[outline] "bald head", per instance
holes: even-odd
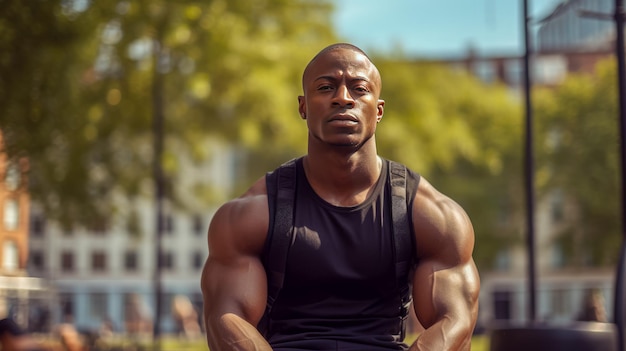
[[[323,49],[313,57],[304,70],[302,78],[303,90],[306,90],[305,86],[311,67],[317,62],[319,58],[327,55],[335,51],[342,50],[346,50],[351,51],[358,54],[364,58],[368,63],[371,67],[372,79],[375,84],[378,88],[379,93],[382,88],[382,83],[380,74],[377,68],[366,53],[361,49],[353,44],[345,43],[336,43],[328,46]]]
[[[368,55],[361,49],[358,47],[352,44],[346,43],[335,43],[337,44],[332,44],[326,47],[319,52],[311,61],[311,62],[315,61],[318,57],[326,53],[336,50],[340,49],[344,49],[354,51],[359,53],[366,57],[370,62],[372,62]]]

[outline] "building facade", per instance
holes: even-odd
[[[28,276],[27,270],[29,238],[29,222],[30,200],[27,175],[29,165],[26,158],[9,159],[6,153],[0,151],[0,207],[1,211],[0,234],[0,318],[10,317],[23,327],[28,327],[31,323],[32,316],[36,313],[31,307],[31,301],[36,301],[44,298],[47,288],[42,280]],[[3,146],[3,136],[0,132],[0,150]]]
[[[202,302],[200,287],[200,275],[208,253],[207,236],[208,224],[216,208],[201,201],[196,201],[191,195],[199,184],[216,184],[215,188],[225,196],[231,191],[236,168],[234,151],[217,144],[211,144],[211,157],[202,165],[193,164],[183,155],[180,160],[185,170],[177,186],[187,189],[181,192],[182,197],[189,197],[184,208],[164,202],[160,278],[156,279],[156,202],[150,195],[134,200],[120,198],[118,206],[120,210],[107,225],[96,229],[79,229],[67,232],[53,222],[46,220],[45,214],[34,204],[32,209],[29,272],[34,276],[44,279],[51,287],[51,324],[66,322],[74,324],[79,330],[96,331],[105,323],[113,326],[113,330],[117,332],[150,335],[155,320],[156,302],[155,288],[157,283],[161,286],[160,330],[165,333],[177,332],[177,326],[172,314],[172,304],[175,297],[186,297],[200,313]]]
[[[0,229],[0,239],[1,243],[0,260],[2,263],[0,267],[0,275],[5,276],[24,276],[26,272],[26,265],[28,256],[28,240],[30,199],[28,191],[27,179],[25,175],[27,171],[28,163],[26,159],[13,160],[9,160],[5,153],[0,153],[0,175],[2,175],[2,181],[0,184],[0,203],[2,207],[3,220]],[[0,133],[0,145],[2,145],[2,136]]]
[[[550,13],[539,21],[539,28],[537,34],[537,51],[548,53],[553,52],[584,51],[588,52],[610,50],[615,37],[615,25],[612,19],[614,11],[614,0],[570,0],[562,2]]]

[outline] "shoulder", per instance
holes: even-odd
[[[216,212],[211,221],[208,235],[210,254],[215,259],[221,256],[242,255],[261,256],[267,234],[269,222],[269,214],[265,176],[258,180],[242,195],[223,204]]]
[[[418,258],[430,258],[442,260],[452,265],[463,263],[471,260],[474,243],[474,232],[470,219],[462,207],[452,199],[438,191],[430,182],[422,177],[417,188],[412,208],[412,215]]]

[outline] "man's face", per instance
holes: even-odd
[[[379,99],[381,84],[379,73],[375,67],[366,56],[354,50],[339,48],[322,54],[315,59],[307,68],[303,77],[304,96],[299,96],[299,110],[303,118],[307,120],[311,142],[320,142],[324,144],[335,146],[360,147],[374,135],[377,124],[383,116],[384,101]]]

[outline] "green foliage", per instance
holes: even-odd
[[[503,86],[486,86],[464,72],[452,70],[444,66],[406,62],[383,61],[379,66],[384,77],[383,97],[386,101],[385,119],[379,130],[379,142],[384,151],[416,168],[428,173],[432,168],[451,169],[460,158],[486,167],[488,172],[497,173],[501,172],[504,165],[499,157],[505,149],[509,149],[519,141],[521,116],[518,104]]]
[[[184,171],[181,153],[189,154],[196,163],[213,157],[213,150],[206,150],[207,138],[219,139],[245,152],[237,183],[246,185],[285,160],[305,153],[307,128],[297,113],[297,97],[301,92],[301,73],[308,60],[321,48],[336,40],[330,20],[333,8],[328,1],[299,0],[231,1],[100,0],[96,1],[49,0],[33,7],[20,0],[0,0],[0,106],[4,106],[0,122],[10,157],[28,156],[31,161],[31,197],[42,205],[47,215],[65,225],[101,223],[117,211],[112,197],[122,195],[130,204],[135,196],[152,194],[153,147],[153,120],[161,113],[165,121],[165,152],[161,160],[166,178],[166,196],[176,202],[180,175]],[[383,76],[385,113],[377,138],[382,156],[400,161],[426,176],[438,188],[459,202],[469,213],[475,226],[477,238],[476,254],[479,264],[490,265],[500,244],[518,236],[521,190],[521,115],[518,102],[501,86],[485,86],[467,75],[438,66],[410,62],[401,56],[387,57],[380,55],[374,59]],[[194,184],[193,193],[212,203],[222,200],[220,190],[206,184]],[[141,231],[131,214],[126,223],[133,234]]]
[[[88,157],[82,151],[86,149],[94,149],[93,156],[97,157],[99,145],[86,136],[86,129],[90,122],[84,115],[85,100],[81,91],[84,87],[84,64],[88,58],[89,37],[96,31],[88,25],[91,17],[76,18],[62,1],[46,1],[33,6],[27,2],[6,0],[0,3],[0,89],[0,104],[3,108],[0,127],[4,135],[5,149],[11,157],[28,156],[31,160],[31,186],[34,198],[43,200],[50,212],[65,222],[86,216],[97,217],[108,208],[87,199],[97,199],[103,196],[101,183],[92,184],[87,180],[90,169],[86,164]],[[79,199],[81,203],[65,201],[72,197]]]
[[[47,215],[58,220],[67,228],[73,225],[100,222],[116,212],[112,199],[116,193],[131,197],[152,192],[144,183],[153,174],[152,125],[155,115],[162,114],[165,119],[165,153],[162,160],[169,197],[175,199],[177,178],[181,171],[178,153],[190,151],[198,162],[203,159],[202,141],[209,137],[217,137],[271,158],[272,153],[299,144],[305,134],[304,129],[294,127],[298,120],[296,94],[302,67],[317,48],[334,40],[329,14],[333,8],[325,1],[224,1],[131,1],[111,0],[95,1],[49,0],[34,6],[19,0],[1,0],[0,5],[0,104],[3,108],[0,127],[4,135],[5,151],[12,157],[27,156],[31,162],[31,190],[33,199],[42,204]]]
[[[557,241],[568,255],[568,265],[606,265],[615,263],[621,238],[620,186],[621,172],[619,162],[619,123],[617,107],[617,84],[615,63],[613,59],[599,64],[594,75],[572,75],[556,90],[542,90],[537,92],[535,113],[538,123],[537,153],[540,161],[538,169],[538,185],[543,193],[555,188],[565,195],[565,203],[569,209]]]
[[[332,8],[329,2],[272,0],[262,1],[129,1],[109,0],[85,2],[66,0],[51,0],[32,7],[19,0],[1,0],[0,5],[0,105],[4,107],[0,122],[10,157],[27,155],[31,162],[31,197],[42,205],[47,215],[65,225],[101,223],[117,211],[112,197],[116,194],[129,198],[152,194],[150,183],[153,167],[153,120],[160,113],[165,119],[165,153],[160,161],[165,171],[167,196],[176,201],[180,174],[184,171],[179,153],[189,153],[197,163],[213,156],[205,147],[207,138],[217,138],[246,151],[238,184],[246,185],[283,161],[306,152],[306,125],[297,115],[297,97],[301,92],[300,78],[307,61],[321,48],[336,40],[330,21]],[[386,110],[377,138],[383,156],[406,163],[467,208],[477,228],[477,251],[488,258],[493,240],[488,240],[504,207],[514,209],[517,153],[510,148],[519,140],[519,116],[502,87],[486,87],[464,74],[439,67],[408,62],[401,57],[393,59],[382,56],[375,60],[383,75]],[[223,200],[211,185],[195,184],[192,191],[209,203]],[[127,224],[133,234],[141,232],[131,215]]]
[[[520,240],[520,213],[523,205],[521,193],[523,182],[521,178],[522,122],[520,104],[505,87],[497,85],[488,86],[462,72],[436,65],[382,60],[378,64],[383,76],[383,97],[386,103],[385,114],[377,132],[377,138],[382,155],[405,163],[423,175],[441,191],[461,204],[469,214],[475,227],[476,241],[475,259],[481,267],[491,267],[498,251],[505,245],[513,245]]]

